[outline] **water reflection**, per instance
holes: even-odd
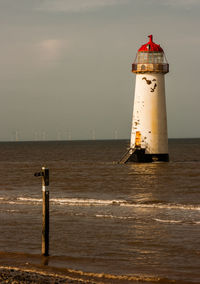
[[[130,194],[131,199],[135,202],[148,204],[149,203],[155,203],[162,202],[165,195],[166,187],[169,183],[170,179],[170,174],[169,176],[170,168],[169,163],[154,163],[146,164],[140,163],[142,164],[128,164],[128,174],[131,179],[131,186],[132,190]]]
[[[128,163],[129,170],[129,174],[147,175],[157,175],[163,172],[163,169],[168,168],[169,163],[130,163],[129,165]]]
[[[47,256],[41,256],[41,261],[42,259],[41,264],[44,266],[48,266],[49,262],[49,257]]]

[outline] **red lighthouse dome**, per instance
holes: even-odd
[[[149,42],[148,42],[140,47],[138,51],[134,62],[132,65],[132,72],[137,73],[162,73],[164,74],[169,72],[169,64],[168,64],[163,50],[160,45],[157,44],[153,42],[153,36],[149,34]]]
[[[163,52],[163,49],[160,47],[161,46],[153,42],[153,36],[151,35],[147,36],[149,37],[149,42],[143,45],[139,48],[138,52]]]

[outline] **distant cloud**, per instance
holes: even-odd
[[[38,10],[46,11],[67,12],[72,12],[76,13],[77,12],[84,12],[90,10],[94,10],[107,6],[120,5],[130,2],[130,0],[43,0],[43,1],[38,8]]]
[[[62,54],[62,50],[67,48],[66,47],[68,46],[67,42],[62,40],[56,39],[45,39],[36,44],[36,49],[39,56],[39,59],[42,61],[46,61],[44,62],[49,63],[56,62],[60,58]]]

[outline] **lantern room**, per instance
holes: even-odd
[[[137,53],[136,58],[133,64],[132,65],[132,72],[137,73],[144,73],[148,72],[160,73],[164,73],[164,74],[169,72],[169,66],[166,59],[164,52],[160,45],[157,44],[153,42],[153,37],[151,34],[149,37],[149,42],[148,42],[140,47]]]

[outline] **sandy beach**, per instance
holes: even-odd
[[[139,283],[143,284],[148,283],[176,283],[172,280],[168,279],[162,279],[158,277],[154,277],[142,276],[144,277],[136,276],[122,276],[101,274],[97,274],[78,271],[67,269],[63,269],[52,267],[46,267],[41,268],[37,267],[28,268],[22,267],[0,266],[0,283],[3,284],[58,284],[62,283],[81,284],[85,283],[92,284],[118,284]],[[180,281],[179,283],[185,284],[190,282]]]
[[[159,279],[150,279],[146,278],[145,281],[139,277],[124,277],[110,276],[102,274],[84,273],[80,271],[64,270],[55,272],[55,268],[49,268],[45,269],[37,268],[28,268],[5,266],[0,266],[0,283],[3,284],[56,284],[63,283],[80,284],[84,283],[93,284],[116,283],[114,284],[121,283],[119,284],[132,283],[145,283],[151,281],[151,283],[157,283]],[[171,283],[171,281],[168,282]]]
[[[25,269],[13,267],[0,267],[0,283],[16,284],[39,283],[43,284],[48,283],[71,283],[75,284],[82,283],[86,283],[93,284],[98,282],[94,281],[90,280],[77,278],[76,277],[72,277],[68,275],[63,275],[56,273],[39,270],[37,271],[33,269]]]
[[[116,284],[133,283],[142,283],[150,280],[154,283],[157,283],[159,279],[138,276],[139,275],[131,276],[124,276],[90,272],[72,269],[71,268],[54,266],[49,263],[52,257],[43,257],[39,255],[33,255],[21,253],[8,253],[0,252],[0,283],[3,284],[5,283],[10,284],[25,284],[32,283],[30,284],[38,283],[43,284],[47,283],[51,284],[62,283],[69,283],[78,284],[82,283],[95,284],[112,283]]]

